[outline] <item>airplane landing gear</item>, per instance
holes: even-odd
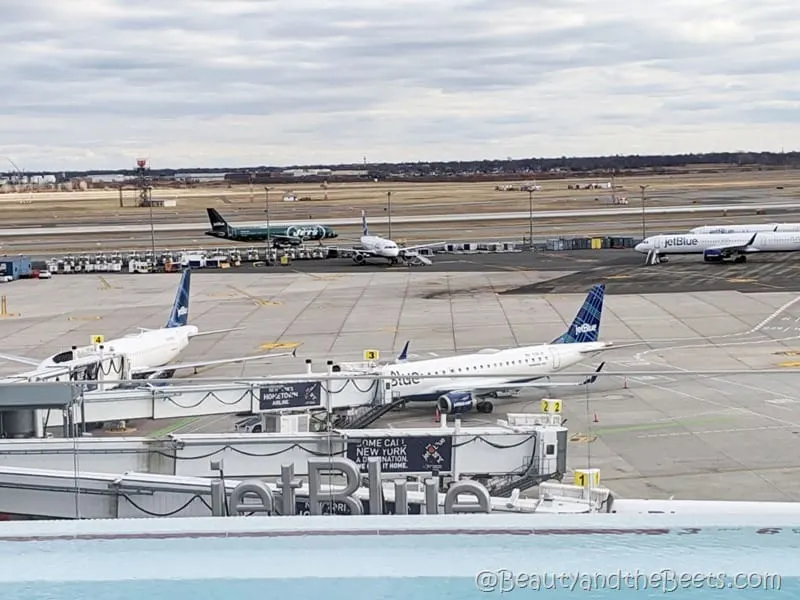
[[[744,255],[739,255],[734,259],[734,263],[739,264],[746,263],[748,258]]]

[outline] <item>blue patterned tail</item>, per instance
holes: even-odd
[[[190,286],[190,269],[185,269],[182,274],[181,280],[179,286],[169,318],[164,328],[173,328],[187,325],[188,321]]]
[[[551,342],[552,344],[597,342],[598,338],[604,298],[605,284],[596,284],[590,290],[583,304],[576,317],[566,332]]]

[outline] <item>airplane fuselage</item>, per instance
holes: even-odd
[[[211,230],[204,233],[209,236],[241,242],[263,242],[269,240],[275,240],[294,245],[298,245],[304,241],[311,241],[327,239],[338,237],[329,227],[313,224],[299,224],[295,225],[276,227],[230,227],[226,230]]]
[[[103,345],[104,351],[113,354],[123,355],[132,371],[140,371],[155,370],[166,365],[176,359],[179,355],[188,345],[191,336],[198,334],[198,327],[190,325],[185,326],[145,331],[105,342]],[[94,351],[99,352],[99,346],[90,346],[77,349],[73,356],[72,351],[65,351],[47,358],[41,363],[40,368],[47,368],[67,366],[74,356]]]
[[[446,390],[466,390],[475,385],[487,386],[493,383],[511,383],[544,377],[585,360],[588,352],[603,350],[609,346],[603,342],[546,344],[501,350],[489,350],[471,354],[387,365],[381,368],[381,375],[390,379],[392,392],[411,401],[436,401]]]
[[[791,252],[800,250],[800,232],[794,233],[757,232],[754,237],[754,233],[708,234],[688,234],[658,235],[648,238],[634,248],[637,252],[644,253],[654,251],[662,255],[701,254],[711,249],[739,247],[735,253],[780,252]]]
[[[719,234],[742,233],[773,232],[800,232],[800,223],[771,223],[767,224],[752,224],[730,225],[714,225],[697,227],[690,230],[691,234]]]
[[[383,258],[388,260],[393,263],[399,260],[400,251],[396,243],[391,240],[378,236],[368,235],[363,235],[360,239],[360,249],[364,251],[364,254],[355,253],[354,260],[358,263],[364,263],[366,258],[373,257]]]

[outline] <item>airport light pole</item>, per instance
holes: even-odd
[[[149,214],[150,225],[151,241],[151,247],[153,258],[153,268],[156,269],[158,262],[156,256],[155,244],[154,221],[153,212],[152,189],[148,187],[147,192],[148,196]]]
[[[532,253],[534,246],[533,243],[533,205],[532,201],[533,189],[528,189],[529,197],[529,239],[530,249]]]
[[[392,192],[387,190],[387,205],[388,227],[388,238],[392,240],[392,234],[391,213],[391,196]]]
[[[269,187],[265,187],[265,202],[266,224],[267,232],[266,236],[267,258],[268,263],[271,255],[271,250],[270,235],[271,233],[270,228],[269,205]]]
[[[642,239],[646,239],[646,214],[645,207],[646,201],[645,190],[650,186],[646,185],[640,185],[641,192],[642,214]]]

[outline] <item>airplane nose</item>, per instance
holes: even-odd
[[[635,251],[641,253],[646,251],[646,248],[644,243],[638,243],[634,248]]]

